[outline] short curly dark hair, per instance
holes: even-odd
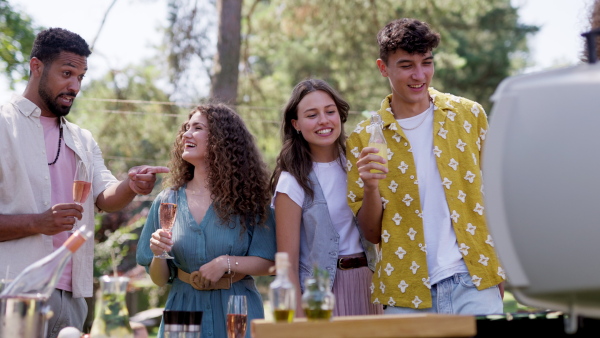
[[[88,57],[91,53],[89,46],[83,38],[77,34],[62,28],[49,28],[42,31],[36,36],[30,56],[30,59],[34,57],[45,63],[51,63],[58,57],[61,52],[70,52],[81,56]]]
[[[405,51],[410,54],[424,54],[436,48],[440,41],[440,35],[436,32],[430,29],[429,25],[425,22],[410,18],[403,18],[392,21],[379,31],[377,38],[380,50],[379,54],[379,58],[387,64],[389,55],[400,49]]]

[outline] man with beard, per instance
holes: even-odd
[[[23,95],[14,95],[8,104],[0,106],[0,213],[0,270],[3,276],[8,270],[8,278],[12,279],[30,264],[51,253],[65,242],[73,229],[83,224],[89,229],[94,229],[94,208],[108,212],[116,211],[126,206],[138,194],[147,194],[152,191],[156,178],[155,174],[168,172],[168,168],[162,167],[141,166],[130,169],[126,180],[118,181],[105,166],[101,151],[90,132],[81,128],[65,119],[81,86],[81,82],[87,70],[87,58],[91,53],[87,44],[79,35],[60,28],[50,28],[37,34],[31,54],[30,67],[30,78]],[[92,297],[93,277],[93,240],[88,240],[73,256],[59,280],[55,290],[48,302],[54,314],[48,324],[48,337],[56,337],[63,327],[72,326],[82,329],[88,311],[84,297]],[[81,159],[91,173],[91,191],[88,200],[81,205],[74,203],[72,189],[76,163]]]

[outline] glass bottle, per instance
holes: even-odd
[[[369,127],[371,135],[368,143],[368,147],[376,147],[379,151],[375,154],[387,160],[387,143],[383,134],[382,130],[383,124],[381,116],[376,112],[371,112],[371,122]],[[370,172],[373,173],[383,173],[381,170],[371,169]],[[388,168],[388,162],[384,163],[380,163],[386,168]]]
[[[100,283],[100,291],[97,295],[95,317],[90,334],[94,338],[133,338],[133,332],[129,323],[129,316],[125,301],[126,291],[129,279],[126,277],[105,276],[99,277]]]
[[[50,297],[66,265],[73,253],[79,249],[87,239],[93,236],[93,230],[86,230],[86,225],[82,225],[79,229],[72,234],[62,246],[47,256],[37,261],[30,265],[24,270],[10,283],[6,286],[0,295],[0,297],[17,297],[36,298],[46,300]]]
[[[313,270],[313,275],[306,278],[305,283],[305,291],[302,297],[302,306],[308,320],[331,320],[335,302],[335,295],[331,292],[329,274],[327,270],[321,269],[315,266]]]
[[[276,276],[275,280],[270,284],[269,293],[269,297],[273,311],[273,317],[275,322],[288,323],[293,321],[296,305],[296,291],[294,286],[289,277],[289,271],[290,265],[288,253],[284,252],[278,252],[275,256]]]

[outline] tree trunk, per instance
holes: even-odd
[[[241,12],[243,0],[217,0],[217,12],[219,16],[217,51],[214,58],[213,69],[213,74],[210,97],[228,104],[235,105],[237,96],[240,54],[241,38]]]

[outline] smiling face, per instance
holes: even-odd
[[[35,103],[41,108],[43,116],[56,117],[64,116],[68,114],[75,98],[81,87],[81,82],[87,70],[87,57],[68,52],[61,52],[58,57],[48,65],[43,65],[39,81],[38,91],[39,99]],[[36,62],[42,62],[36,59]]]
[[[416,53],[410,54],[400,48],[393,53],[389,55],[387,63],[378,58],[377,63],[378,67],[383,77],[388,77],[392,92],[392,108],[396,118],[404,118],[414,116],[426,110],[429,106],[429,96],[428,89],[432,78],[434,74],[434,65],[432,51],[422,54]]]
[[[309,145],[314,161],[321,162],[329,162],[335,160],[336,141],[340,136],[342,126],[340,117],[337,106],[331,96],[327,93],[321,90],[317,90],[306,95],[299,103],[297,107],[297,120],[292,120],[293,127],[300,132]]]
[[[209,134],[208,131],[208,122],[206,116],[196,111],[189,120],[186,127],[186,131],[183,135],[183,149],[182,158],[186,161],[196,166],[204,160],[207,154],[207,142]]]

